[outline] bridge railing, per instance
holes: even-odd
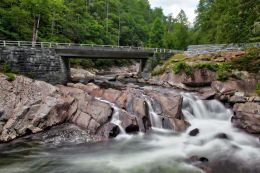
[[[169,49],[157,48],[136,47],[132,46],[127,46],[109,45],[104,45],[86,44],[69,43],[65,43],[47,42],[39,42],[21,41],[12,41],[0,40],[0,47],[14,46],[19,47],[26,47],[49,48],[59,48],[78,47],[84,47],[103,48],[110,48],[127,49],[132,50],[149,51],[159,53],[180,53],[183,51]]]

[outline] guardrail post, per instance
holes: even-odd
[[[43,43],[41,41],[40,45],[41,43],[41,48],[43,48]]]
[[[21,43],[20,45],[20,41],[18,41],[18,45],[20,48]]]
[[[52,46],[52,43],[49,43],[49,48],[53,47]]]
[[[3,44],[5,48],[6,46],[6,41],[3,41]]]

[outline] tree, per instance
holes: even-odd
[[[154,22],[151,29],[150,36],[150,46],[153,47],[161,48],[164,47],[164,43],[163,39],[164,37],[165,27],[162,22],[160,18],[156,18],[154,21]]]

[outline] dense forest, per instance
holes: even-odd
[[[175,18],[169,15],[165,16],[161,8],[152,9],[148,0],[0,0],[0,39],[14,40],[67,42],[120,45],[156,47],[162,47],[176,49],[184,49],[190,44],[217,43],[246,42],[250,42],[259,41],[260,9],[259,0],[200,0],[197,10],[197,17],[194,24],[189,23],[184,10],[180,11],[179,15]]]

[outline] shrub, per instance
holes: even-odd
[[[78,66],[85,68],[91,68],[95,66],[95,65],[92,60],[88,59],[71,59],[70,62],[73,67],[80,67]]]
[[[7,64],[5,63],[1,65],[1,71],[4,73],[11,73],[12,72],[11,67]]]
[[[35,77],[35,74],[34,76],[33,72],[28,72],[24,75],[32,79],[36,78]]]
[[[183,71],[188,75],[192,75],[193,71],[192,67],[185,63],[186,62],[181,61],[179,62],[178,62],[172,66],[174,67],[172,68],[174,73],[177,74],[178,74]]]
[[[15,75],[12,73],[5,73],[6,77],[7,75],[7,80],[10,81],[10,82],[15,80]]]
[[[226,64],[222,63],[224,64],[220,64],[218,65],[217,74],[217,80],[221,81],[225,81],[228,80],[229,76],[230,78],[231,72],[231,67],[232,69],[231,65],[227,64]]]
[[[259,96],[260,94],[260,82],[258,82],[256,88],[256,92]]]
[[[158,66],[155,68],[154,69],[151,74],[153,76],[157,76],[163,74],[166,70],[167,69],[163,66]]]
[[[178,62],[182,61],[183,62],[186,58],[184,54],[177,54],[167,60],[164,65],[167,67],[170,66],[175,63]]]
[[[197,64],[193,67],[196,69],[207,69],[211,71],[215,71],[215,73],[218,69],[218,65],[213,63],[200,63],[198,64]]]
[[[237,69],[241,71],[247,71],[251,72],[256,73],[260,71],[260,48],[251,48],[246,50],[246,55],[242,56],[238,58],[233,59],[231,63],[233,69]]]

